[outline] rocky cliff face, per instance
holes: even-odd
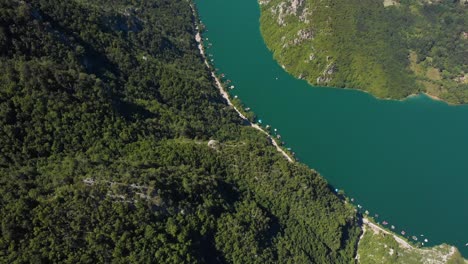
[[[270,13],[278,26],[284,30],[284,34],[281,37],[281,47],[285,50],[290,50],[294,48],[299,48],[303,45],[307,45],[312,52],[306,57],[301,59],[306,63],[318,63],[317,68],[317,72],[310,81],[319,84],[329,83],[333,78],[336,67],[331,56],[322,50],[319,56],[315,50],[313,42],[316,35],[327,31],[327,26],[316,27],[316,24],[312,23],[315,14],[321,14],[321,9],[329,7],[329,1],[322,1],[319,6],[315,3],[309,3],[312,1],[300,0],[285,0],[281,1],[275,0],[260,0],[259,3],[263,10]],[[297,74],[298,78],[304,79],[313,75],[304,71]],[[329,24],[329,20],[324,22]]]
[[[309,13],[309,9],[306,7],[305,0],[287,0],[279,3],[270,7],[270,11],[277,17],[277,23],[281,26],[286,26],[286,20],[287,16],[293,16],[297,17],[300,21],[305,23],[309,23],[308,17]],[[270,4],[271,0],[260,0],[259,3],[262,7]]]

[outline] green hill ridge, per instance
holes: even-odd
[[[468,103],[468,2],[464,1],[386,0],[353,0],[349,1],[327,0],[260,0],[261,14],[261,31],[267,45],[272,51],[276,60],[289,72],[295,76],[306,80],[313,85],[360,89],[369,92],[379,98],[402,99],[408,96],[422,92],[454,104]]]

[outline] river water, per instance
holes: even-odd
[[[260,8],[255,0],[196,0],[199,15],[208,30],[204,33],[205,43],[213,43],[206,51],[212,55],[213,63],[236,87],[230,91],[232,96],[238,96],[244,104],[255,112],[264,125],[268,124],[277,129],[283,140],[302,162],[320,172],[335,188],[340,189],[372,215],[379,214],[377,221],[385,221],[394,226],[396,232],[406,231],[406,236],[417,236],[420,242],[425,238],[430,239],[428,245],[447,243],[458,246],[464,256],[468,256],[468,198],[468,106],[450,106],[443,102],[433,100],[423,95],[413,97],[403,101],[379,100],[361,91],[330,88],[314,87],[289,75],[277,63],[263,41],[259,27]]]

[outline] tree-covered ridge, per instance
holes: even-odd
[[[468,1],[435,1],[409,0],[402,1],[360,0],[345,1],[329,0],[260,0],[261,10],[261,30],[267,45],[273,51],[275,59],[294,75],[307,80],[312,84],[339,87],[357,88],[370,92],[378,97],[400,99],[412,94],[424,92],[452,103],[468,103]]]
[[[265,135],[243,124],[241,120],[219,95],[196,47],[194,18],[188,0],[148,0],[144,1],[108,0],[49,0],[27,1],[0,0],[0,181],[0,263],[253,263],[351,263],[356,252],[355,248],[360,231],[354,210],[340,200],[321,177],[303,165],[290,163],[278,154]]]

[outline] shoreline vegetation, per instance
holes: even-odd
[[[358,246],[358,251],[356,257],[356,261],[363,264],[372,263],[403,263],[407,264],[418,263],[428,263],[437,264],[441,263],[458,264],[468,263],[468,261],[462,257],[458,249],[454,246],[443,244],[430,247],[421,247],[415,246],[405,239],[373,222],[374,220],[364,217],[362,219],[362,233],[359,239]]]
[[[329,89],[351,90],[362,92],[370,95],[374,98],[378,100],[400,101],[401,102],[405,101],[411,98],[418,97],[416,96],[424,95],[435,101],[439,101],[451,106],[459,106],[466,105],[466,103],[456,103],[444,100],[442,98],[423,91],[418,93],[414,93],[400,99],[389,97],[380,97],[376,95],[369,91],[363,89],[350,87],[343,87],[343,88],[331,86],[320,86],[316,84],[310,82],[306,80],[309,85],[313,87],[321,87]],[[292,75],[291,73],[287,71],[287,69],[283,66],[284,71],[289,74],[293,77],[297,79],[304,80],[296,76]]]
[[[433,95],[427,92],[423,92],[415,93],[409,95],[403,98],[399,99],[388,97],[379,97],[369,91],[357,88],[349,87],[343,87],[343,88],[331,86],[319,86],[308,81],[293,75],[282,65],[281,66],[277,60],[278,65],[282,67],[285,72],[294,78],[305,81],[311,86],[314,88],[322,87],[328,89],[348,90],[362,92],[370,95],[374,98],[378,100],[391,101],[398,101],[403,102],[409,99],[420,96],[420,95],[424,95],[435,101],[443,102],[444,103],[451,106],[461,106],[466,104],[459,104],[447,101],[435,95]],[[265,42],[263,43],[267,46]],[[269,48],[270,52],[273,52],[270,50]]]
[[[361,235],[361,239],[366,231],[364,228],[367,227],[371,228],[374,232],[382,232],[386,234],[392,235],[394,239],[398,242],[398,244],[405,248],[415,248],[408,241],[402,238],[395,233],[387,230],[384,228],[373,222],[369,218],[365,217],[362,218],[363,222],[363,226],[362,224],[363,230],[363,234]]]
[[[451,106],[461,106],[466,104],[458,104],[451,102],[446,101],[443,99],[434,95],[432,95],[426,92],[423,92],[411,94],[401,99],[399,99],[388,97],[383,98],[379,97],[368,91],[357,88],[347,87],[341,88],[337,87],[325,86],[318,86],[330,89],[350,90],[362,92],[370,95],[374,98],[378,100],[391,101],[396,101],[403,102],[409,99],[423,95],[435,101],[443,102],[444,103]],[[309,82],[307,83],[313,87],[318,87],[313,84]]]

